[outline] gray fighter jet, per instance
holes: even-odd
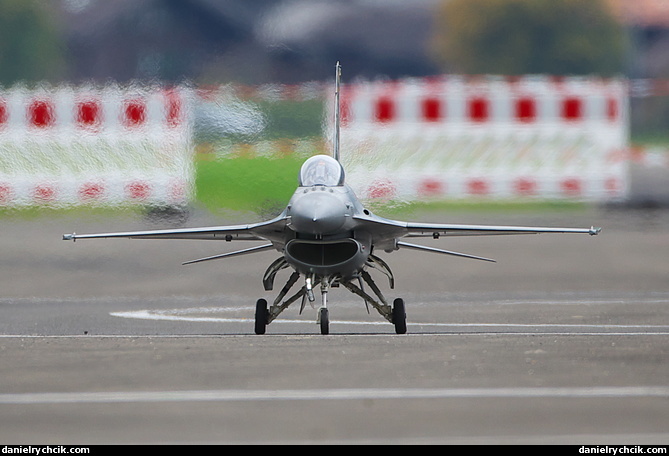
[[[376,254],[381,251],[390,252],[403,248],[494,262],[492,259],[405,242],[405,238],[438,238],[451,236],[550,233],[576,233],[597,235],[601,228],[563,228],[417,223],[391,220],[375,215],[365,208],[345,181],[345,172],[339,160],[340,105],[339,101],[341,68],[338,62],[336,68],[333,156],[317,155],[306,160],[299,173],[299,185],[287,206],[279,216],[265,222],[243,225],[92,234],[64,234],[63,240],[103,238],[165,239],[210,239],[230,242],[240,240],[268,242],[261,245],[186,262],[188,264],[271,250],[275,250],[281,254],[265,271],[262,281],[265,291],[273,290],[275,277],[279,271],[288,268],[293,270],[287,282],[271,305],[264,299],[257,300],[255,314],[255,334],[265,334],[267,326],[292,304],[301,299],[300,314],[308,300],[314,307],[314,289],[320,286],[321,302],[316,319],[322,334],[329,334],[329,318],[327,295],[330,288],[342,286],[363,299],[368,311],[370,305],[394,326],[397,334],[405,334],[407,329],[404,299],[398,298],[390,304],[369,273],[370,268],[387,276],[390,288],[394,289],[394,276],[387,263]],[[302,275],[302,286],[293,294],[285,299]],[[366,290],[365,283],[371,291]]]

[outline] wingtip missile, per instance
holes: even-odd
[[[591,226],[590,231],[589,229],[589,234],[592,236],[597,235],[601,232],[602,228],[601,227],[597,227]]]

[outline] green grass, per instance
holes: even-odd
[[[273,213],[287,204],[298,184],[298,173],[304,159],[299,157],[271,158],[249,158],[243,157],[237,158],[211,159],[201,156],[196,161],[196,180],[195,185],[197,202],[213,213],[227,210],[238,211],[252,211],[263,214]]]
[[[669,134],[665,131],[661,132],[657,132],[633,135],[631,139],[631,143],[633,146],[644,147],[654,147],[669,148]]]
[[[101,206],[79,205],[33,205],[13,207],[0,207],[0,219],[17,217],[24,220],[37,220],[42,218],[75,217],[98,218],[104,218],[124,216],[140,216],[147,213],[147,208],[133,204],[117,206]]]

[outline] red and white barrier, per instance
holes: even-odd
[[[90,204],[94,205],[125,204],[176,205],[186,203],[191,197],[193,175],[191,134],[190,91],[182,88],[169,89],[113,86],[101,88],[69,87],[29,90],[18,88],[0,92],[0,205],[7,206]]]
[[[348,170],[348,179],[361,194],[370,197],[393,197],[407,199],[438,198],[531,198],[598,200],[624,199],[628,188],[625,152],[628,146],[627,89],[624,81],[581,78],[555,78],[538,76],[519,78],[486,77],[472,78],[449,76],[441,78],[414,79],[345,85],[342,90],[342,157]]]
[[[364,83],[345,87],[342,93],[344,123],[388,125],[395,123],[455,124],[464,123],[483,125],[494,123],[507,123],[523,125],[562,123],[570,125],[587,122],[618,124],[625,121],[626,87],[618,81],[577,78],[526,77],[520,78],[485,77],[468,79],[455,76],[376,83]]]

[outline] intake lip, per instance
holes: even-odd
[[[365,249],[361,243],[352,238],[334,241],[322,241],[294,239],[288,242],[285,247],[286,260],[299,272],[306,273],[314,273],[324,275],[337,274],[348,276],[359,270],[365,263],[368,256]]]

